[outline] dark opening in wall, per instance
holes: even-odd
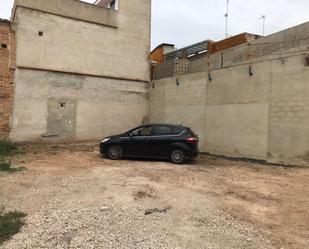
[[[39,36],[43,36],[43,31],[39,31],[38,34]]]
[[[309,56],[308,54],[305,58],[305,66],[308,67],[309,67]]]
[[[1,44],[1,48],[7,49],[5,48],[7,48],[7,44]]]
[[[110,6],[111,9],[113,10],[117,10],[116,0],[112,0],[114,1],[111,1]]]
[[[101,7],[109,8],[109,9],[117,11],[118,9],[118,4],[119,6],[118,0],[97,0],[93,3],[96,5],[103,6]],[[82,0],[84,1],[86,0]]]

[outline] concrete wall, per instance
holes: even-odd
[[[108,27],[57,15],[26,8],[17,7],[16,11],[15,20],[17,23],[17,65],[20,67],[31,68],[35,68],[76,73],[123,78],[137,80],[149,81],[149,62],[148,58],[150,49],[150,0],[143,0],[121,1],[118,12],[106,9],[102,7],[87,4],[73,0],[82,6],[86,5],[90,12],[96,17],[100,12],[103,16],[106,11],[117,15],[117,28]],[[67,4],[67,0],[58,0],[60,6]],[[39,30],[43,32],[43,36],[38,35]],[[40,4],[37,8],[41,8]],[[82,7],[78,9],[85,9]]]
[[[261,37],[255,40],[254,41],[255,36],[244,37],[238,41],[239,35],[217,43],[220,45],[217,49],[219,52],[209,44],[209,48],[212,53],[194,60],[190,59],[188,73],[192,73],[210,71],[222,68],[226,68],[239,65],[254,63],[258,61],[266,61],[271,59],[275,59],[287,56],[292,52],[297,52],[300,54],[304,53],[309,45],[309,22],[291,28],[265,37]],[[171,67],[170,62],[163,64],[156,68],[153,77],[155,79],[160,79],[173,76],[173,70]],[[244,41],[246,39],[250,42],[237,46],[231,47],[231,46]],[[222,50],[225,46],[230,48]]]
[[[199,134],[201,139],[200,146],[202,151],[220,155],[268,160],[270,162],[304,165],[309,165],[309,130],[308,126],[309,118],[309,67],[305,67],[305,55],[292,55],[283,59],[271,60],[251,64],[253,75],[249,76],[249,65],[236,66],[224,69],[211,71],[211,82],[208,77],[208,73],[196,73],[179,76],[179,86],[176,85],[176,78],[170,78],[154,81],[155,88],[151,89],[151,121],[180,123],[185,120],[184,125],[190,126]]]
[[[283,63],[282,62],[272,63],[273,68],[272,79],[272,89],[270,97],[269,134],[268,148],[269,156],[272,158],[284,158],[288,156],[291,158],[295,158],[301,160],[309,160],[309,75],[309,67],[304,67],[304,56],[300,56],[298,57],[293,57]]]
[[[13,10],[12,17],[14,20],[17,14],[16,11],[21,8],[34,10],[42,12],[56,15],[66,17],[72,19],[84,21],[117,28],[118,24],[117,21],[118,16],[116,12],[111,11],[105,8],[97,6],[84,2],[76,0],[51,0],[15,0]]]
[[[121,132],[138,125],[148,119],[149,113],[148,87],[150,78],[149,66],[151,1],[145,0],[120,1],[118,12],[109,9],[73,0],[38,1],[22,0],[16,0],[13,19],[16,24],[17,44],[17,68],[15,76],[15,99],[13,117],[10,138],[14,141],[35,141],[43,139],[64,140],[86,140],[99,139],[105,136]]]
[[[205,141],[204,137],[205,135],[205,118],[206,74],[204,73],[199,73],[195,74],[190,74],[179,77],[179,85],[176,84],[176,78],[168,78],[153,82],[155,88],[152,88],[150,96],[151,107],[151,114],[150,118],[151,122],[164,122],[178,124],[183,123],[193,128],[200,136],[202,141]],[[205,151],[206,149],[204,142],[201,142],[201,149]]]
[[[285,57],[280,53],[288,52],[289,49],[294,49],[294,51],[300,51],[301,54],[306,49],[309,44],[309,22],[297,26],[272,34],[268,36],[257,39],[245,44],[216,53],[212,54],[208,57],[205,57],[206,63],[210,66],[204,70],[211,70],[220,68],[224,68],[241,64],[254,62],[259,59],[260,61],[269,59],[269,57],[276,58]]]
[[[16,73],[15,80],[17,83],[15,91],[14,116],[11,133],[11,139],[14,141],[37,141],[51,136],[58,140],[89,140],[102,138],[109,135],[120,133],[140,124],[148,117],[149,111],[148,104],[149,100],[147,83],[125,81],[79,75],[19,69]]]

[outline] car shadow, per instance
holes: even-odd
[[[161,162],[168,163],[172,165],[185,166],[190,166],[197,165],[199,164],[198,159],[192,159],[187,161],[183,164],[175,164],[170,161],[167,159],[149,158],[130,157],[125,157],[120,160],[120,161],[123,160],[133,162]],[[112,160],[107,157],[103,155],[99,155],[101,156],[101,158],[108,160]]]

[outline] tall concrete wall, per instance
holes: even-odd
[[[149,66],[151,1],[145,0],[120,1],[118,12],[109,9],[73,0],[38,1],[16,0],[12,18],[16,24],[17,44],[17,68],[15,78],[16,87],[14,109],[10,136],[13,141],[35,141],[51,137],[55,140],[80,140],[99,139],[105,136],[123,131],[141,124],[143,120],[147,120],[149,115],[149,102],[147,92],[150,77]]]
[[[17,7],[15,17],[17,24],[17,63],[18,67],[42,69],[75,73],[123,78],[137,80],[149,81],[149,62],[148,58],[150,49],[150,6],[151,2],[148,0],[142,0],[120,1],[119,11],[108,10],[102,7],[85,4],[74,0],[77,4],[89,6],[91,12],[95,17],[101,12],[102,16],[107,11],[117,16],[117,28],[76,20],[69,17],[56,15],[27,8]],[[66,3],[66,0],[60,0],[58,5]],[[79,10],[85,8],[76,8],[77,14]],[[42,36],[38,35],[39,31],[43,32]],[[72,7],[74,11],[74,5]]]
[[[154,88],[152,88],[150,96],[151,108],[151,114],[150,118],[151,122],[164,122],[178,124],[183,123],[193,128],[200,136],[202,141],[201,145],[201,149],[205,151],[206,149],[204,141],[205,141],[205,123],[206,79],[206,73],[198,73],[196,74],[190,74],[179,77],[179,85],[176,84],[176,78],[168,78],[160,80],[154,82]]]
[[[15,93],[14,114],[11,133],[11,139],[14,141],[37,141],[45,137],[45,139],[70,140],[89,140],[102,138],[109,135],[123,132],[130,128],[140,124],[147,119],[149,112],[148,104],[149,100],[147,83],[125,81],[70,74],[19,69],[16,73],[15,80],[18,84],[16,86]]]
[[[46,0],[15,0],[13,9],[12,14],[13,21],[17,15],[16,11],[21,8],[26,9],[30,9],[35,10],[41,12],[48,13],[69,18],[71,19],[80,20],[101,25],[113,27],[117,27],[117,16],[116,12],[109,11],[108,9],[97,6],[96,7],[89,3],[83,2],[76,0],[52,0],[54,1]]]
[[[176,78],[168,78],[155,81],[150,95],[151,103],[151,121],[180,123],[184,120],[184,124],[192,127],[200,136],[200,145],[202,151],[220,155],[268,160],[270,162],[305,165],[309,165],[309,131],[308,127],[309,115],[309,68],[305,64],[305,55],[291,55],[283,59],[270,60],[251,64],[253,75],[249,75],[249,65],[241,65],[212,71],[210,80],[207,73],[196,73],[178,76],[179,87],[176,83]]]

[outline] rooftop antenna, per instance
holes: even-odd
[[[265,29],[266,19],[266,15],[262,15],[259,19],[259,20],[263,19],[263,36],[265,36]]]
[[[228,32],[228,28],[229,14],[229,0],[227,0],[227,7],[225,16],[226,20],[226,29],[225,38],[228,38],[229,36]]]

